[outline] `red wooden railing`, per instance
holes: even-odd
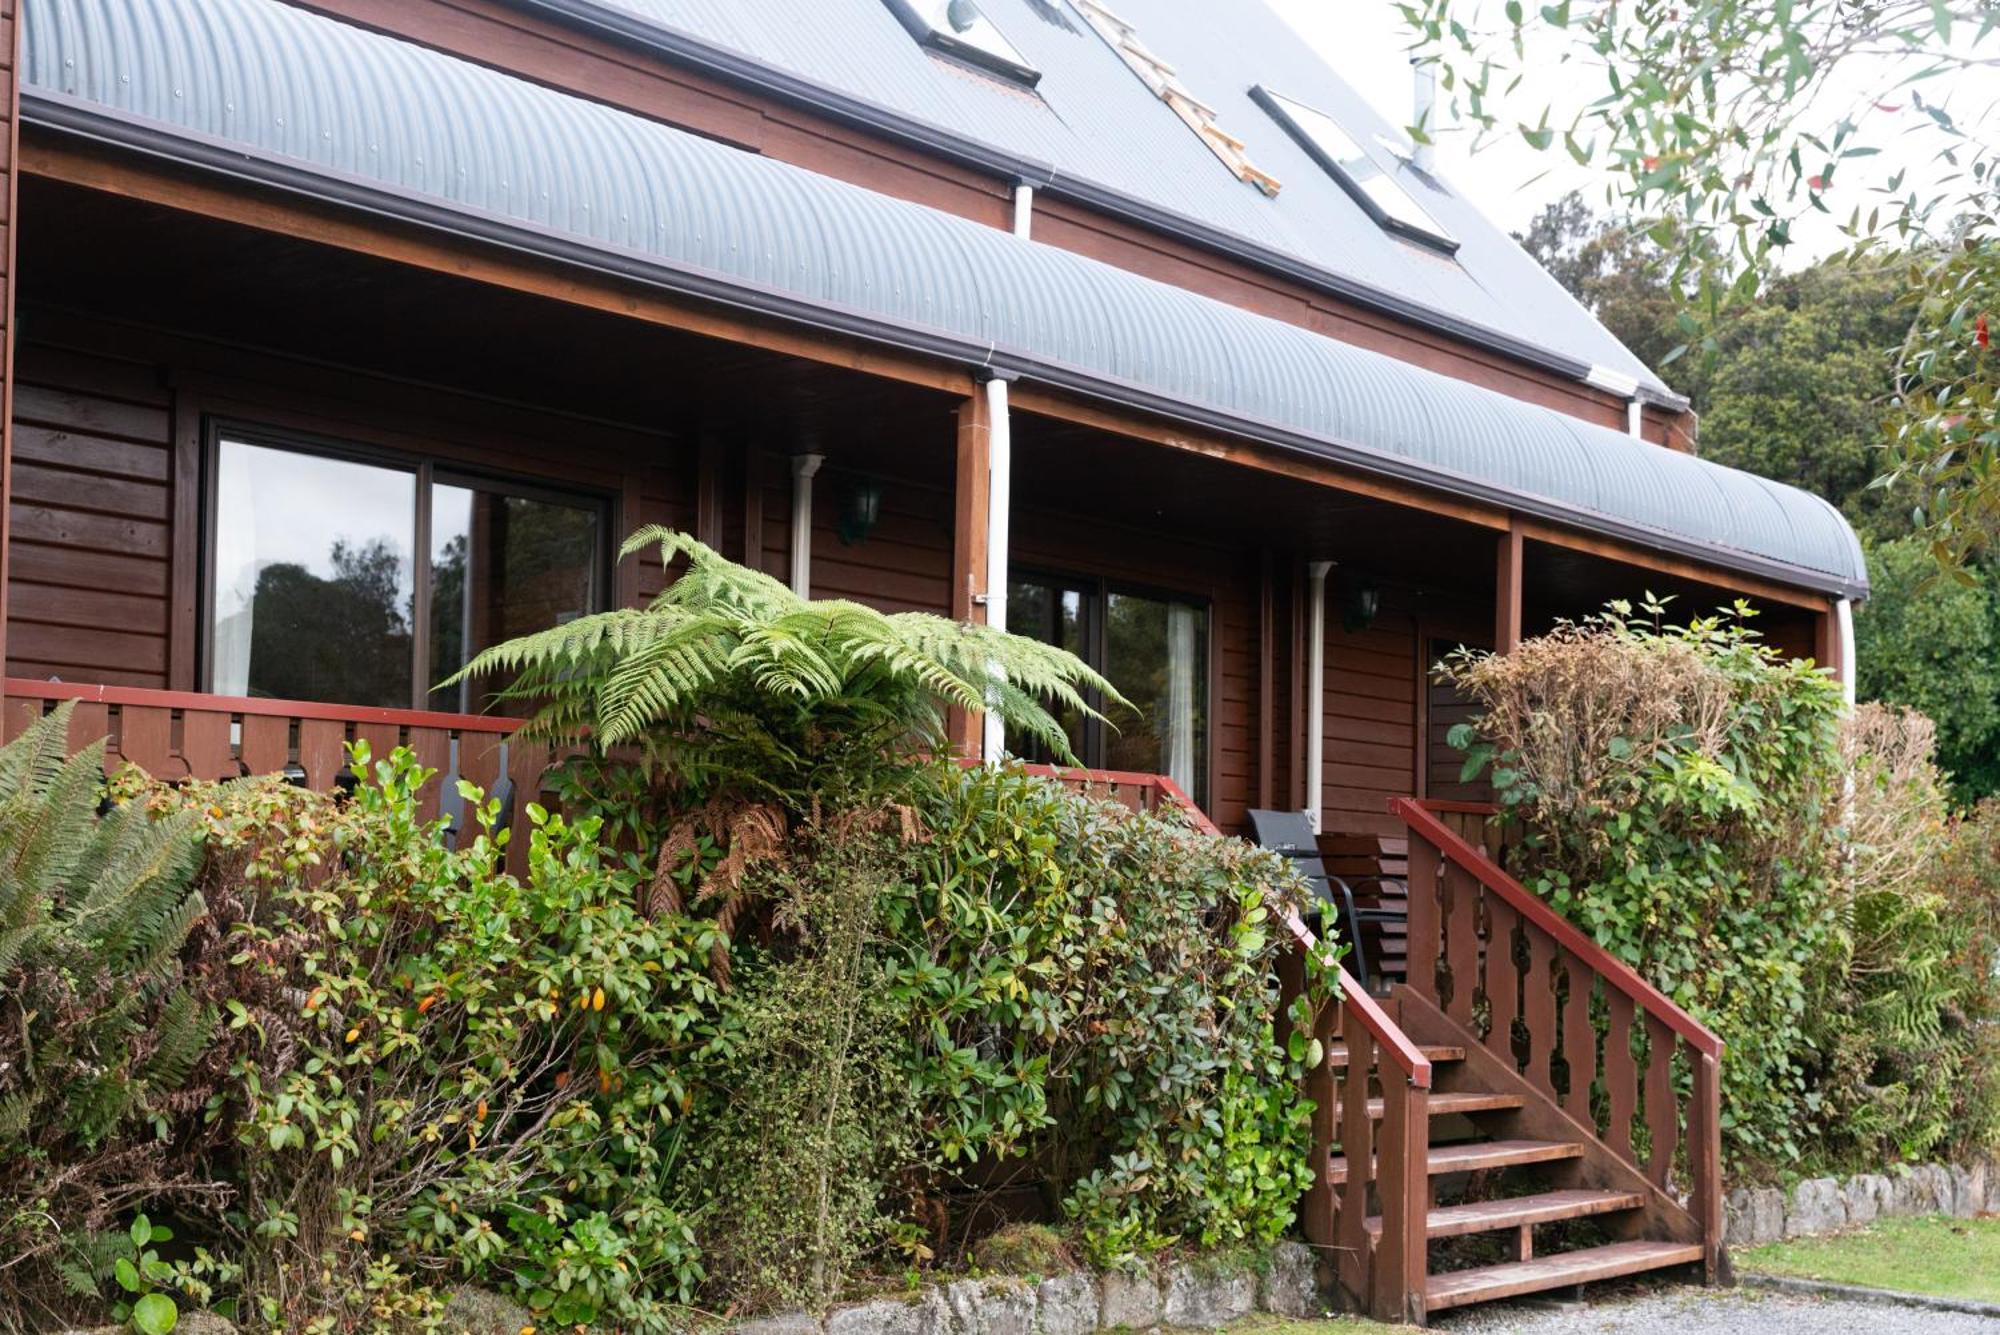
[[[219,779],[289,772],[310,788],[330,790],[347,765],[346,745],[365,740],[378,759],[400,744],[409,747],[421,764],[494,791],[503,773],[513,779],[512,829],[525,829],[519,808],[538,797],[549,756],[545,748],[513,741],[518,719],[8,678],[0,711],[0,738],[11,740],[64,699],[78,702],[69,727],[72,748],[107,738],[107,769],[129,762],[162,780]],[[436,815],[444,782],[434,781],[419,795],[425,820]]]
[[[1494,854],[1492,806],[1397,799],[1390,806],[1410,831],[1409,987],[1481,1039],[1487,1051],[1508,1064],[1584,1129],[1669,1196],[1684,1182],[1687,1207],[1700,1227],[1711,1276],[1720,1264],[1722,1201],[1720,1177],[1720,1038],[1507,874]],[[1635,1057],[1634,1033],[1644,1037]]]
[[[1283,915],[1292,945],[1281,961],[1281,1015],[1289,1015],[1292,1001],[1307,991],[1307,956],[1317,956],[1322,995],[1314,1009],[1313,1032],[1324,1058],[1305,1075],[1305,1091],[1314,1106],[1311,1134],[1312,1185],[1301,1203],[1301,1227],[1310,1245],[1332,1261],[1338,1284],[1380,1320],[1422,1322],[1428,1261],[1427,1216],[1429,1201],[1429,1095],[1434,1075],[1423,1052],[1324,947],[1294,910]],[[1212,836],[1222,833],[1174,781],[1163,775],[1028,765],[1028,770],[1142,812],[1168,806],[1184,811],[1193,827]],[[1370,1238],[1370,1187],[1380,1206],[1380,1235]],[[1333,1181],[1336,1151],[1349,1167],[1341,1182]],[[1378,1096],[1382,1107],[1379,1120],[1370,1105]]]

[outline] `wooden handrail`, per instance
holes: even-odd
[[[186,710],[424,728],[447,728],[462,732],[511,733],[519,728],[524,720],[505,717],[188,692],[88,683],[77,683],[10,677],[4,680],[4,695],[9,698],[80,701],[99,704]]]
[[[1399,797],[1391,800],[1391,810],[1415,833],[1421,835],[1455,865],[1473,877],[1566,950],[1704,1055],[1720,1059],[1724,1042],[1626,964],[1603,949],[1441,821],[1425,805],[1413,799]]]
[[[1367,990],[1359,985],[1337,960],[1328,960],[1341,990],[1341,1001],[1358,1019],[1393,1065],[1405,1075],[1412,1087],[1429,1090],[1432,1086],[1432,1065],[1421,1049],[1393,1022]],[[1302,950],[1308,953],[1321,949],[1319,940],[1294,909],[1287,908],[1284,914],[1285,923]]]

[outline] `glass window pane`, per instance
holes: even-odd
[[[968,60],[1032,87],[1041,77],[1021,52],[991,20],[984,15],[975,0],[888,0],[890,7],[918,41]]]
[[[406,708],[412,701],[415,478],[411,472],[223,439],[218,449],[211,685],[218,693]]]
[[[1010,631],[1064,649],[1088,661],[1083,593],[1048,581],[1014,578],[1009,581],[1007,620]],[[1072,752],[1079,761],[1088,762],[1086,718],[1079,710],[1065,707],[1056,709],[1055,717],[1068,738]],[[1025,737],[1010,738],[1010,750],[1032,763],[1051,763],[1057,758],[1036,740]]]
[[[1198,802],[1204,801],[1207,764],[1207,615],[1204,609],[1188,604],[1113,592],[1106,598],[1103,673],[1137,711],[1116,710],[1110,719],[1116,730],[1108,732],[1105,763],[1107,768],[1168,774]]]
[[[434,687],[477,653],[507,639],[542,630],[598,609],[599,507],[518,495],[471,486],[439,483],[432,488],[429,682]],[[431,693],[432,708],[475,713],[489,704],[487,691],[505,683],[466,683]]]

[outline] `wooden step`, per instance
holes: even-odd
[[[1463,1061],[1466,1051],[1462,1046],[1439,1045],[1423,1045],[1420,1050],[1425,1058],[1433,1063],[1447,1063]],[[1349,1062],[1345,1043],[1334,1043],[1327,1048],[1327,1060],[1330,1066],[1337,1069],[1344,1069]]]
[[[1628,1241],[1509,1263],[1432,1275],[1426,1282],[1426,1309],[1432,1313],[1463,1305],[1584,1284],[1703,1260],[1703,1248],[1698,1244],[1651,1241]]]
[[[1452,1237],[1604,1214],[1643,1206],[1645,1197],[1639,1193],[1604,1190],[1576,1189],[1457,1205],[1429,1211],[1426,1234],[1433,1239]],[[1371,1216],[1365,1224],[1370,1234],[1380,1234],[1381,1218]]]
[[[1525,1106],[1525,1098],[1516,1095],[1482,1092],[1431,1093],[1428,1102],[1429,1115],[1433,1117],[1457,1114],[1464,1115],[1480,1112],[1518,1109]],[[1375,1098],[1368,1101],[1368,1110],[1370,1118],[1378,1120],[1384,1116],[1385,1103],[1383,1099]]]
[[[1577,1158],[1584,1151],[1579,1143],[1526,1140],[1496,1140],[1433,1147],[1429,1150],[1428,1172],[1434,1175]],[[1332,1159],[1330,1182],[1337,1185],[1346,1181],[1348,1163],[1343,1155]],[[1369,1169],[1372,1177],[1376,1161],[1371,1157]]]

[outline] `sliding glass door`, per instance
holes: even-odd
[[[1059,716],[1076,754],[1090,767],[1168,774],[1199,803],[1207,801],[1209,612],[1205,603],[1086,580],[1017,573],[1009,583],[1009,630],[1070,650],[1104,675],[1132,707],[1110,709],[1104,722],[1068,710]],[[1047,755],[1031,754],[1029,760],[1049,760]]]

